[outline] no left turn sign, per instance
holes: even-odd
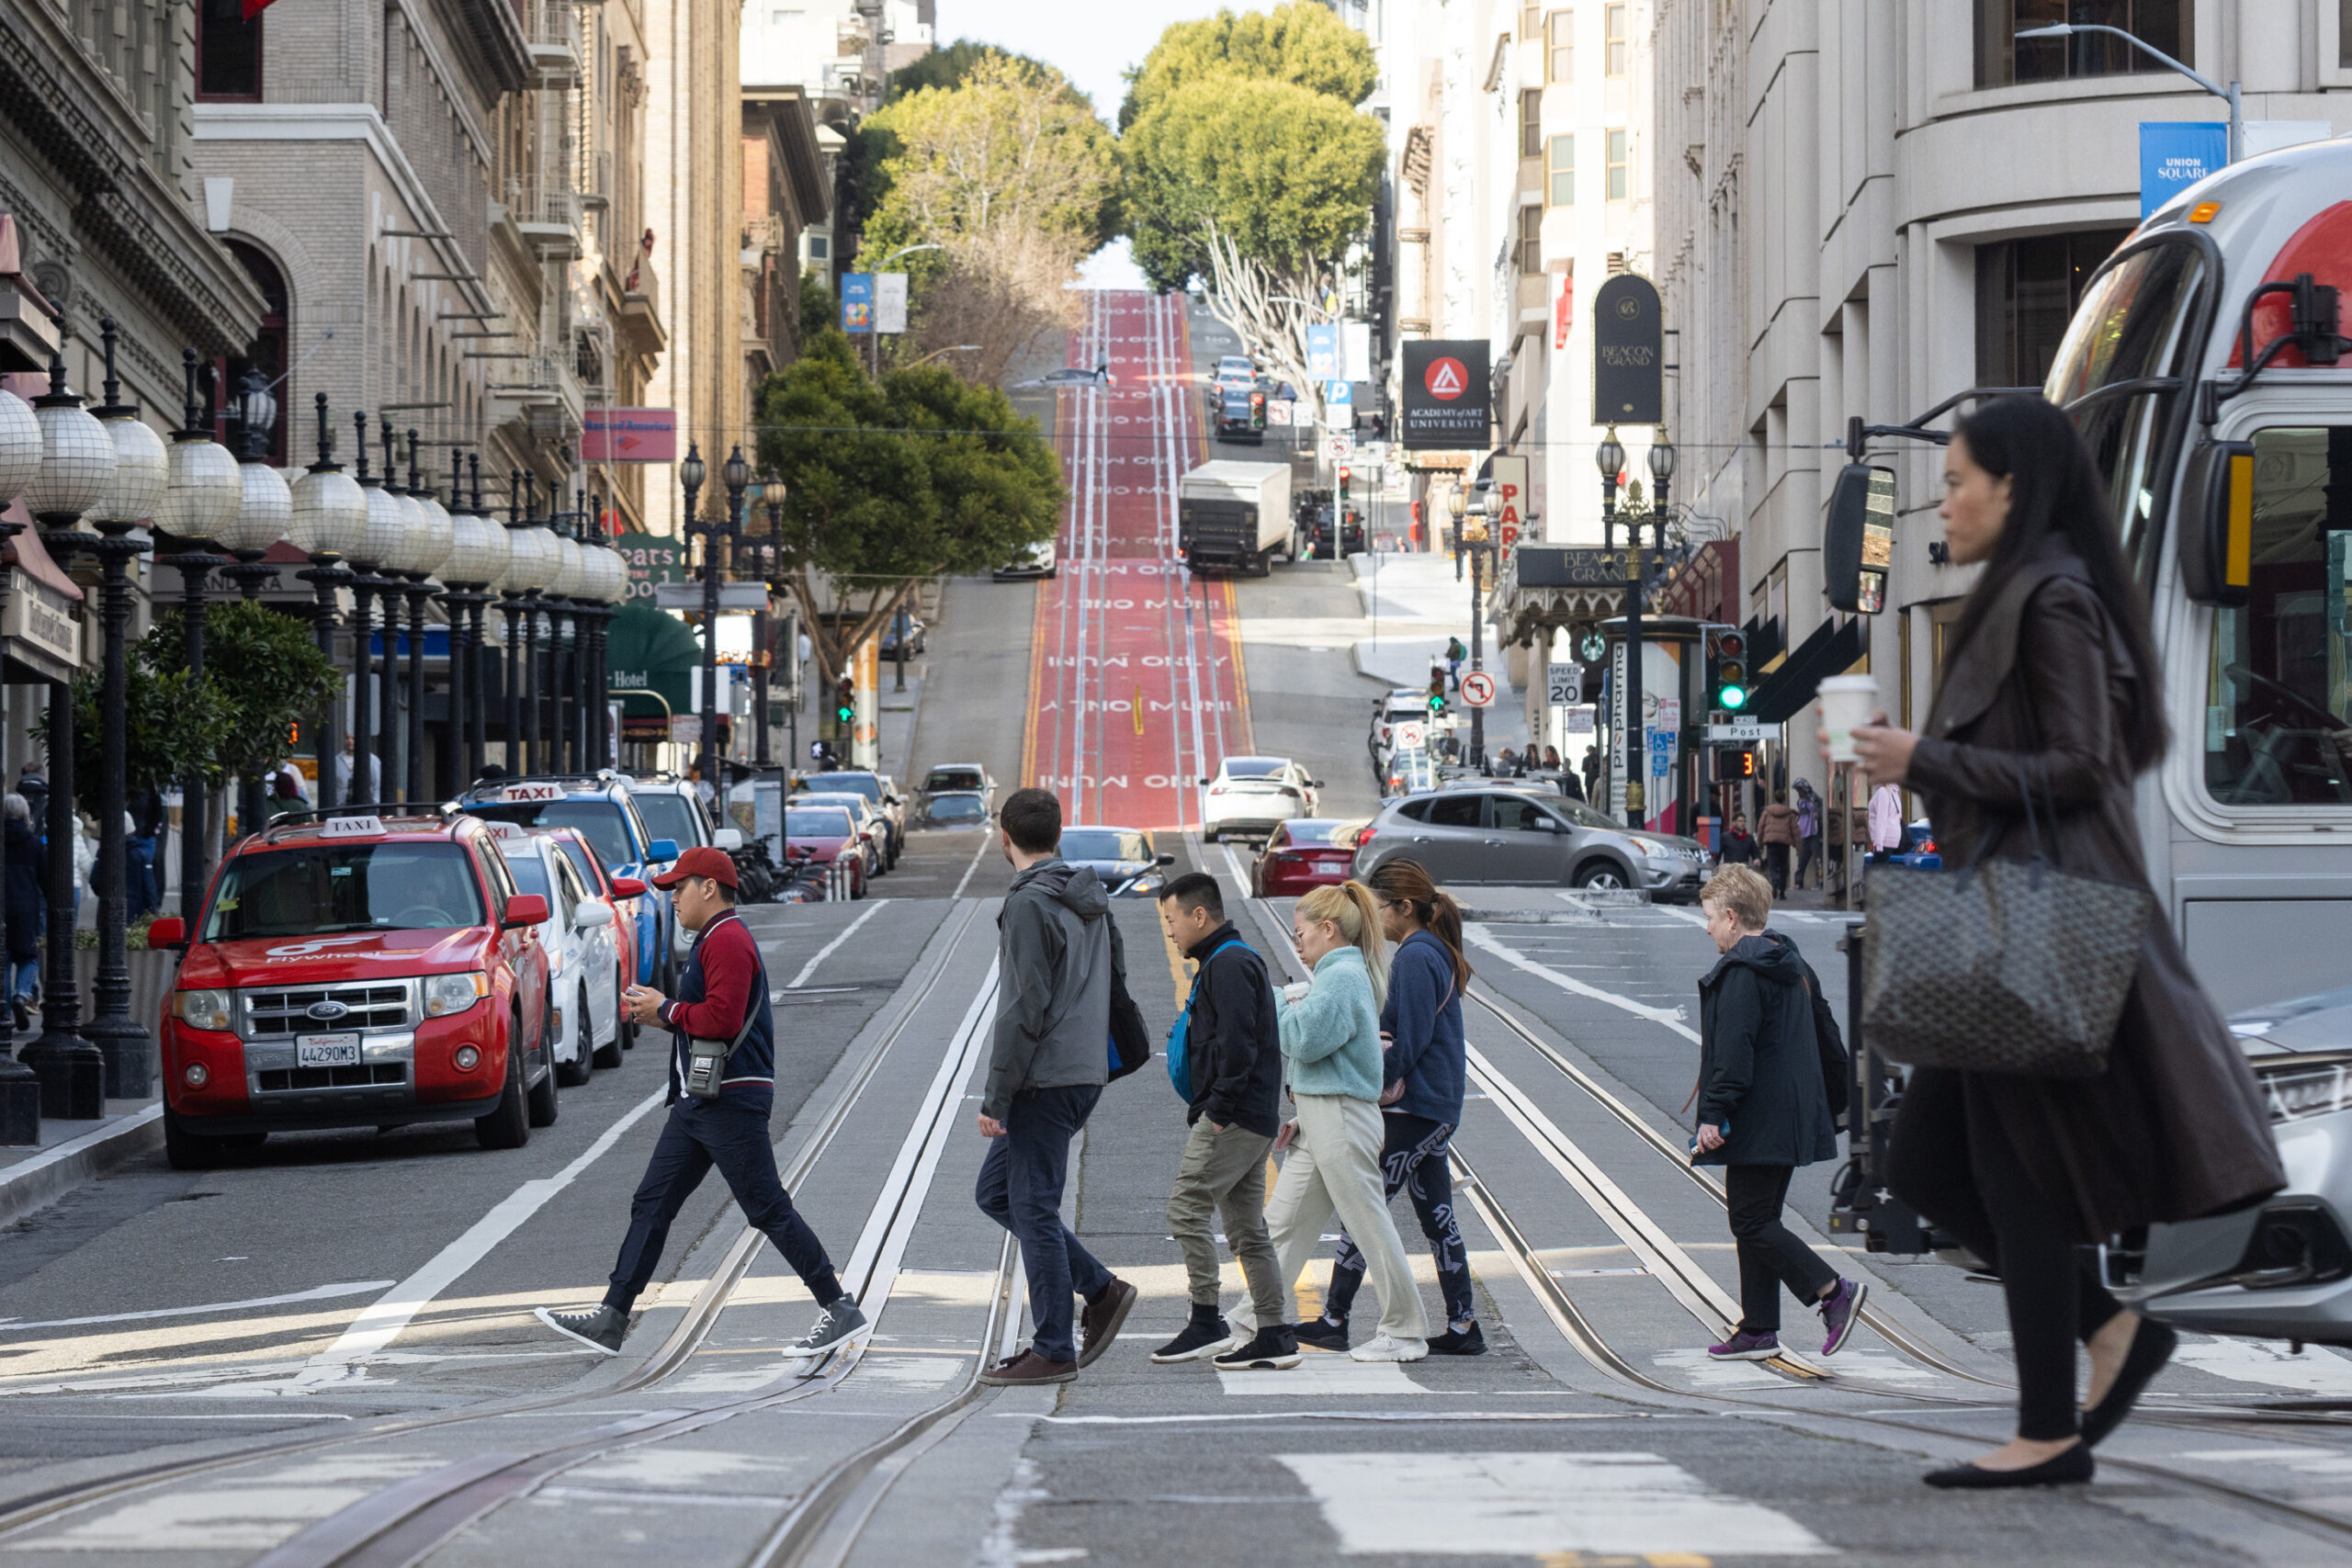
[[[1492,705],[1497,694],[1493,676],[1482,671],[1475,671],[1462,677],[1460,690],[1463,701],[1466,705],[1484,708]]]

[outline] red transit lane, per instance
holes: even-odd
[[[1071,335],[1068,364],[1089,368],[1108,364],[1112,382],[1060,390],[1057,437],[1072,494],[1058,543],[1059,573],[1038,592],[1023,756],[1024,782],[1057,790],[1068,821],[1159,830],[1199,827],[1201,779],[1251,746],[1237,612],[1231,581],[1193,579],[1177,553],[1176,481],[1205,451],[1182,295],[1158,298],[1137,290],[1090,293],[1085,323]]]

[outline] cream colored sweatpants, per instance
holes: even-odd
[[[1385,1201],[1380,1165],[1385,1132],[1380,1110],[1370,1101],[1346,1096],[1302,1094],[1295,1098],[1299,1131],[1284,1159],[1266,1213],[1285,1303],[1293,1303],[1295,1282],[1310,1259],[1325,1250],[1320,1239],[1334,1212],[1367,1260],[1369,1282],[1382,1303],[1379,1330],[1399,1339],[1427,1339],[1427,1320],[1403,1246]]]

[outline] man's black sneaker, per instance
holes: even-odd
[[[544,1307],[535,1309],[535,1314],[543,1324],[582,1344],[606,1354],[618,1354],[628,1328],[628,1316],[608,1304],[600,1304],[590,1312],[559,1312]]]
[[[1113,1343],[1140,1294],[1133,1284],[1114,1278],[1095,1300],[1088,1303],[1080,1314],[1081,1347],[1077,1364],[1081,1368],[1092,1365]]]
[[[1289,1325],[1275,1325],[1261,1328],[1244,1345],[1216,1356],[1213,1363],[1221,1371],[1286,1370],[1297,1367],[1303,1359],[1294,1327]]]
[[[1474,1356],[1485,1353],[1487,1348],[1479,1325],[1475,1321],[1458,1330],[1452,1327],[1428,1340],[1429,1352],[1432,1355]]]
[[[1193,1316],[1175,1337],[1151,1353],[1150,1359],[1157,1364],[1170,1364],[1202,1359],[1216,1354],[1234,1344],[1234,1335],[1226,1319],[1212,1308],[1204,1320],[1197,1307]]]
[[[1295,1325],[1294,1334],[1298,1343],[1325,1350],[1344,1353],[1350,1349],[1348,1324],[1344,1320],[1335,1321],[1326,1316],[1318,1316]]]

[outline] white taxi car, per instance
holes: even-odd
[[[612,907],[595,896],[549,832],[503,821],[491,824],[496,842],[520,892],[546,898],[549,917],[537,928],[548,962],[548,1021],[558,1082],[568,1088],[587,1084],[594,1066],[618,1067],[622,1059],[619,950]]]

